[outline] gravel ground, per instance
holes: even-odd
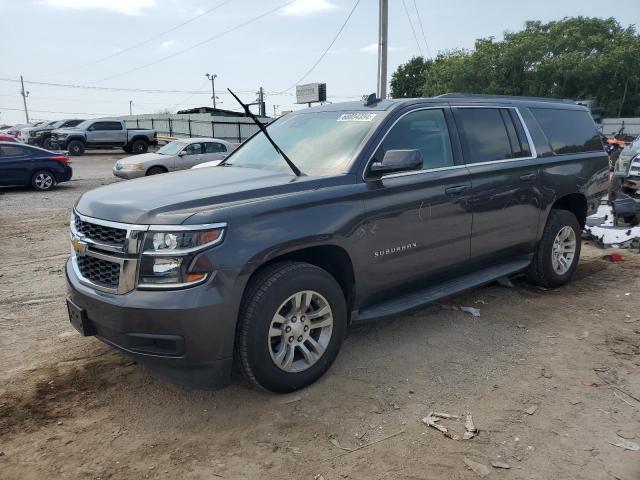
[[[92,338],[81,338],[67,323],[63,266],[69,251],[67,228],[69,212],[82,192],[115,181],[109,169],[120,154],[93,153],[74,160],[74,180],[44,194],[25,189],[0,189],[0,465],[0,479],[63,478],[96,479],[165,478],[210,479],[298,478],[303,479],[475,479],[487,472],[494,479],[600,479],[640,480],[640,451],[628,450],[640,441],[640,339],[639,254],[621,250],[625,261],[614,264],[601,259],[605,252],[586,244],[574,283],[560,290],[543,290],[517,279],[512,289],[492,284],[402,317],[351,329],[333,369],[316,384],[291,396],[278,396],[256,391],[240,379],[220,391],[186,391],[153,378],[130,359]],[[480,433],[470,440],[454,440],[421,422],[430,411],[462,415],[470,412]],[[479,318],[448,307],[458,305],[480,307]],[[441,420],[460,436],[464,430],[464,420]],[[507,463],[511,469],[494,468],[492,462]]]

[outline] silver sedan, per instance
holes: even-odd
[[[213,161],[221,161],[235,149],[234,145],[226,141],[213,138],[189,138],[175,140],[160,148],[157,152],[127,157],[117,161],[113,168],[113,174],[119,178],[129,179],[191,168],[201,163]]]

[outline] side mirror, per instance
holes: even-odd
[[[386,174],[406,171],[421,170],[423,165],[423,156],[421,150],[387,150],[381,162],[375,162],[371,164],[370,171],[370,175],[376,179]]]
[[[178,156],[182,157],[183,156],[187,154],[186,149],[184,149],[178,153]]]

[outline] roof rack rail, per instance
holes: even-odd
[[[439,95],[433,98],[465,98],[488,99],[515,100],[541,101],[550,102],[575,103],[573,100],[569,99],[552,98],[546,97],[522,96],[487,94],[454,93],[447,93]]]

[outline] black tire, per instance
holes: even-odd
[[[299,262],[285,262],[269,266],[255,276],[247,287],[240,309],[236,343],[236,360],[244,376],[253,384],[269,391],[281,393],[293,391],[312,384],[328,370],[338,354],[347,327],[347,310],[345,298],[341,287],[328,272],[311,264]],[[301,291],[311,291],[320,295],[328,304],[333,321],[332,327],[323,353],[306,369],[296,372],[286,371],[277,365],[272,357],[273,341],[281,342],[281,348],[293,348],[284,344],[288,341],[285,332],[281,338],[269,336],[272,321],[283,305],[292,296]],[[300,347],[293,347],[294,354],[300,362],[303,356]],[[305,318],[300,316],[298,325],[303,325]],[[308,336],[318,331],[312,328]],[[307,321],[310,326],[312,321],[310,316]]]
[[[31,184],[34,189],[40,191],[47,191],[53,188],[57,183],[54,175],[52,172],[45,170],[39,170],[34,173],[31,178]]]
[[[138,140],[134,140],[131,144],[131,149],[133,154],[142,154],[147,152],[148,150],[148,142],[145,142],[147,141],[140,139],[136,139]]]
[[[53,146],[52,138],[49,136],[42,140],[42,148],[46,149],[47,150],[52,150]]]
[[[548,288],[556,288],[569,283],[578,264],[581,250],[581,230],[576,216],[570,211],[558,209],[552,209],[550,213],[541,239],[535,251],[528,273],[528,277],[530,281],[538,285]],[[553,262],[553,249],[555,240],[559,233],[565,227],[570,227],[573,231],[575,238],[575,251],[567,270],[563,273],[559,273],[554,269]]]
[[[145,175],[148,176],[166,173],[169,171],[167,169],[161,166],[155,166],[148,169]]]
[[[79,140],[73,140],[67,144],[67,149],[69,153],[69,155],[74,156],[82,156],[85,150],[85,146],[83,142]]]
[[[133,152],[132,148],[130,144],[128,144],[123,147],[123,151],[125,151],[127,153],[131,153]]]

